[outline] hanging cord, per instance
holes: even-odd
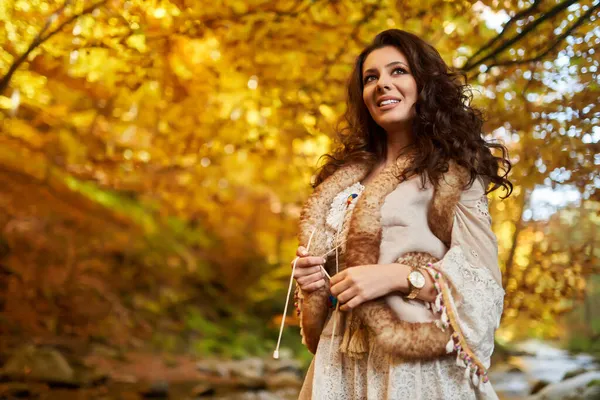
[[[276,348],[273,354],[273,358],[278,359],[279,357],[279,349],[283,331],[291,292],[292,286],[294,279],[293,278],[297,262],[300,257],[296,257],[294,260],[291,276],[285,303],[283,317],[281,323],[280,329],[279,336]],[[320,257],[325,258],[330,252],[335,251],[336,253],[336,274],[339,272],[338,267],[338,249],[345,241],[333,248],[327,251]],[[312,240],[315,233],[318,230],[315,228],[311,234],[306,249],[307,253],[309,252]],[[321,269],[330,281],[331,277],[327,272],[321,264]],[[339,308],[339,301],[336,307]],[[335,319],[334,321],[334,328],[335,326]]]
[[[336,252],[336,275],[339,271],[338,272],[337,261],[337,252],[339,247],[344,243],[345,243],[345,239],[344,242],[341,243],[335,247],[330,250],[329,250],[321,256],[319,257],[324,258],[327,256],[327,255],[335,250]],[[323,266],[321,266],[321,269],[327,277],[327,278],[331,280],[331,277],[327,272]]]
[[[294,279],[294,274],[296,266],[297,260],[298,262],[299,257],[295,257],[294,261],[291,275],[283,313],[278,340],[275,351],[274,350],[273,357],[275,359],[279,359],[279,349],[283,331],[288,308],[289,300]],[[314,235],[318,228],[314,228],[309,239],[306,250],[308,252],[310,248],[312,240]]]
[[[336,305],[334,310],[332,313],[333,323],[333,327],[332,336],[330,341],[329,356],[329,365],[325,368],[328,369],[333,364],[332,359],[332,353],[333,347],[336,331],[337,325],[337,321],[339,317],[339,302],[336,298]],[[335,248],[336,270],[336,274],[340,273],[339,272],[339,254],[338,249],[342,244],[338,244]],[[336,243],[339,239],[339,229],[336,235]]]

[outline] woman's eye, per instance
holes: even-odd
[[[365,84],[369,82],[370,82],[371,77],[372,78],[376,78],[374,77],[376,76],[370,75],[364,78],[364,82],[362,83],[366,83]]]
[[[396,68],[393,68],[395,69],[391,72],[393,73],[397,71],[401,71],[403,74],[408,72],[403,68],[399,67]]]

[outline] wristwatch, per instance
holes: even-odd
[[[410,292],[404,297],[407,299],[415,299],[420,291],[425,285],[426,282],[424,274],[421,272],[419,268],[411,267],[411,271],[409,273],[408,278],[407,276]]]

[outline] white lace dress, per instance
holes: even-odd
[[[471,188],[464,191],[455,211],[451,248],[447,249],[431,232],[426,224],[428,207],[433,195],[433,188],[419,189],[420,179],[411,179],[401,184],[387,197],[382,209],[382,221],[393,219],[398,222],[394,229],[394,243],[403,243],[400,254],[412,251],[427,251],[441,260],[433,266],[441,271],[455,294],[452,301],[463,334],[471,350],[488,369],[494,343],[494,333],[499,323],[503,305],[504,292],[497,262],[497,241],[490,227],[491,221],[482,182],[479,178]],[[373,347],[367,356],[359,360],[352,359],[337,351],[342,335],[337,332],[333,340],[333,350],[330,355],[333,318],[330,317],[321,335],[317,350],[307,373],[299,398],[317,400],[383,400],[387,399],[438,400],[498,399],[490,383],[473,383],[466,371],[464,362],[455,353],[433,361],[408,362]],[[352,208],[356,198],[347,206],[348,196],[352,193],[361,194],[363,187],[359,183],[341,192],[333,201],[327,222],[331,229],[330,235],[334,236],[343,224],[338,212],[346,207]],[[387,262],[386,255],[381,254],[379,262]],[[389,240],[384,233],[382,241]],[[398,235],[406,240],[398,241]]]

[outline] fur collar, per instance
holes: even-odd
[[[377,264],[379,257],[382,233],[381,220],[381,209],[386,197],[402,182],[401,173],[412,161],[412,157],[408,155],[401,158],[395,163],[385,168],[366,185],[351,214],[346,237],[344,256],[345,262],[341,265],[342,269],[360,265]],[[347,187],[364,179],[372,169],[372,165],[367,163],[354,163],[343,166],[318,186],[306,202],[301,212],[298,238],[301,245],[306,246],[312,232],[316,229],[311,245],[311,254],[316,255],[324,254],[328,250],[325,246],[326,240],[325,226],[326,216],[334,197]],[[460,167],[455,162],[450,162],[448,171],[434,186],[434,195],[428,210],[428,220],[431,231],[449,248],[453,221],[453,210],[459,199],[462,189],[468,180],[468,175],[464,168]]]

